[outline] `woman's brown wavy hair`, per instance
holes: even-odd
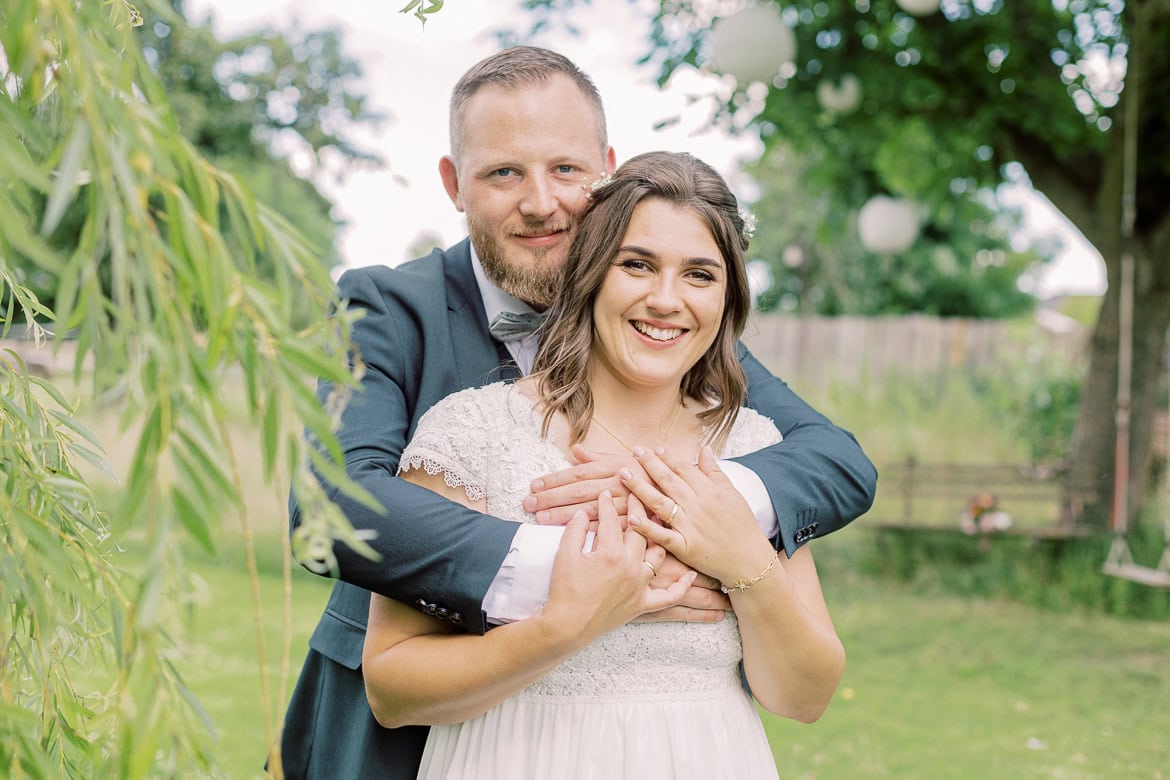
[[[588,370],[594,332],[593,310],[596,297],[625,236],[636,205],[652,197],[691,211],[707,224],[724,260],[726,278],[723,322],[710,348],[684,376],[680,389],[684,396],[711,407],[699,415],[708,430],[706,441],[719,450],[734,423],[746,391],[746,377],[737,357],[737,344],[750,310],[750,295],[744,258],[748,243],[738,203],[721,176],[707,164],[687,153],[651,152],[634,157],[621,166],[606,183],[593,189],[590,206],[582,217],[564,269],[563,290],[551,308],[532,371],[544,403],[543,434],[547,435],[554,414],[564,412],[570,424],[570,444],[585,438],[594,412]]]

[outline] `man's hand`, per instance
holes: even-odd
[[[694,622],[719,622],[724,618],[725,612],[732,610],[730,599],[719,590],[720,583],[707,575],[697,573],[696,578],[680,602],[676,605],[659,611],[646,613],[637,618],[635,622],[664,622],[671,621]],[[664,559],[657,567],[657,574],[650,582],[651,588],[665,588],[670,586],[691,569],[668,552]]]
[[[617,474],[623,468],[645,477],[641,464],[631,455],[595,453],[577,444],[572,449],[572,454],[578,462],[575,466],[535,479],[531,486],[532,493],[523,501],[524,510],[535,514],[536,523],[547,525],[566,525],[577,511],[583,511],[591,521],[598,518],[598,497],[602,491],[610,491],[617,514],[624,517],[629,490]]]

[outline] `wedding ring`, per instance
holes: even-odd
[[[679,506],[676,501],[672,510],[664,521],[664,525],[667,527],[671,527],[677,516],[679,511]]]
[[[652,577],[656,577],[657,573],[656,569],[646,560],[642,560],[642,564],[644,565],[651,571]]]

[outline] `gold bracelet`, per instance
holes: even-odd
[[[733,591],[742,592],[746,591],[758,582],[767,577],[774,567],[779,559],[779,551],[777,550],[772,559],[764,570],[755,577],[749,580],[745,579],[741,579],[734,582],[730,585],[720,585],[720,590],[725,594],[729,594]]]

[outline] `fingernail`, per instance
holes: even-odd
[[[629,514],[627,517],[627,523],[631,526],[639,526],[642,524],[642,520],[633,514]]]
[[[529,495],[523,500],[522,505],[526,512],[534,512],[537,507],[537,500],[535,496]]]
[[[550,512],[543,510],[536,513],[535,516],[536,523],[541,524],[546,524],[550,519]]]
[[[535,492],[539,491],[544,489],[544,483],[542,479],[536,479],[531,484],[531,489]]]
[[[633,478],[632,472],[627,468],[622,467],[619,471],[619,475],[621,479],[627,481]]]
[[[661,456],[665,454],[665,448],[663,447],[658,447],[655,449],[655,453]]]
[[[612,495],[610,491],[608,490],[602,490],[600,494],[600,497],[605,497],[603,498],[612,499]]]
[[[645,455],[647,451],[643,447],[639,446],[635,446],[632,450],[633,455],[636,457],[641,457]]]

